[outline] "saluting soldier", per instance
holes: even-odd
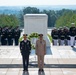
[[[25,34],[23,34],[24,41],[23,39],[20,43],[20,51],[22,56],[23,62],[23,70],[24,72],[28,72],[29,59],[29,57],[31,50],[31,42],[27,39],[27,35]]]
[[[57,45],[58,43],[58,30],[56,28],[52,30],[51,35],[53,39],[53,45]]]
[[[43,72],[44,70],[43,71],[44,65],[44,57],[46,53],[46,42],[43,38],[43,34],[39,34],[39,38],[36,42],[36,54],[38,58],[38,62],[39,72]]]
[[[72,25],[70,28],[70,39],[71,47],[73,47],[75,43],[75,36],[76,34],[75,29],[76,31],[75,23],[71,23]]]

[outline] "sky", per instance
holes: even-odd
[[[76,5],[76,0],[0,0],[0,6],[24,6],[29,5],[27,6],[36,5]]]

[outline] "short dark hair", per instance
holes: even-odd
[[[43,34],[39,34],[39,36],[43,36]]]
[[[27,34],[23,34],[23,36],[27,36]]]

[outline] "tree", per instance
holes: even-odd
[[[66,11],[56,22],[56,26],[57,28],[65,26],[70,27],[71,25],[71,23],[75,23],[76,25],[76,13],[75,13],[72,11],[68,11],[68,14]]]
[[[14,15],[9,15],[1,14],[0,17],[0,26],[3,26],[1,27],[6,26],[13,26],[14,27],[19,25],[19,23],[18,18]]]
[[[48,10],[50,11],[44,10],[40,13],[44,13],[48,15],[48,27],[54,27],[55,25],[56,19],[57,21],[57,16],[54,10]]]
[[[27,7],[23,9],[23,14],[34,14],[35,12],[35,14],[40,12],[39,9],[38,9],[35,7]]]

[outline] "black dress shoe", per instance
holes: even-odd
[[[42,69],[37,70],[40,72],[41,70]]]
[[[23,71],[25,71],[24,69]]]
[[[71,47],[73,47],[72,45]]]

